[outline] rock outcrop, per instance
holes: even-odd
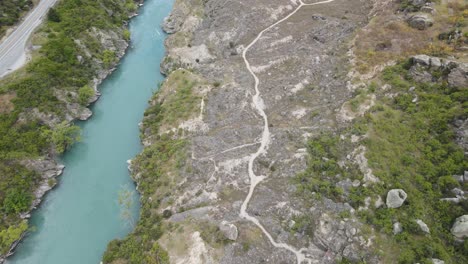
[[[468,63],[464,63],[432,56],[424,55],[417,55],[412,57],[410,61],[411,65],[410,72],[411,76],[417,81],[422,82],[430,82],[447,81],[450,87],[455,87],[460,89],[464,89],[468,88]]]
[[[451,233],[458,239],[466,239],[464,238],[468,237],[468,215],[464,215],[457,218],[451,230]]]
[[[408,25],[419,30],[424,30],[433,25],[433,20],[429,14],[425,13],[420,13],[413,15],[407,19]]]
[[[226,221],[222,221],[219,226],[220,231],[222,232],[227,239],[234,241],[237,239],[238,235],[238,231],[237,227],[233,224]]]
[[[24,166],[36,172],[41,175],[41,181],[38,187],[34,192],[34,199],[31,205],[30,210],[35,209],[40,203],[43,196],[50,190],[55,186],[56,182],[55,178],[61,175],[65,167],[64,165],[59,164],[55,161],[51,159],[43,158],[42,159],[32,160],[24,160],[20,162]],[[29,218],[30,216],[29,211],[22,214],[22,218]]]
[[[402,206],[407,197],[407,195],[405,191],[401,189],[393,189],[388,192],[386,200],[386,204],[388,208],[398,208]]]

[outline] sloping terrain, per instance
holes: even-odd
[[[435,3],[428,1],[362,1],[358,0],[312,1],[251,1],[178,1],[163,27],[170,35],[166,42],[168,53],[160,68],[168,77],[152,100],[141,126],[144,151],[129,165],[142,197],[141,218],[134,232],[124,239],[111,242],[104,257],[106,263],[466,263],[466,179],[466,97],[468,82],[466,67],[466,5],[458,1]]]

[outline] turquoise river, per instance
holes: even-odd
[[[160,27],[164,17],[168,15],[172,7],[173,0],[147,0],[139,11],[140,15],[132,19],[130,26],[132,37],[131,45],[117,69],[98,87],[102,94],[101,98],[92,108],[94,114],[90,120],[80,123],[82,130],[82,140],[63,156],[62,163],[67,166],[59,181],[59,185],[46,196],[39,209],[34,212],[30,224],[36,228],[18,247],[14,256],[8,259],[7,263],[26,264],[99,264],[108,242],[113,239],[123,237],[131,231],[132,225],[120,215],[122,209],[117,200],[122,189],[132,190],[134,203],[131,209],[135,222],[138,216],[138,198],[128,172],[126,161],[132,158],[141,151],[138,124],[142,119],[148,101],[163,77],[159,72],[159,65],[165,52],[163,43],[165,36]]]

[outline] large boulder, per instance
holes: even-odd
[[[464,215],[457,218],[451,230],[451,232],[456,238],[461,239],[468,237],[468,215]]]
[[[386,200],[386,204],[388,208],[397,208],[402,206],[407,197],[407,195],[405,191],[401,189],[393,189],[388,192]]]
[[[468,63],[459,63],[456,68],[452,69],[448,75],[447,81],[448,81],[449,86],[454,87],[462,88],[464,89],[468,88]]]
[[[222,232],[227,239],[235,241],[237,239],[238,235],[238,231],[237,227],[233,224],[226,221],[222,221],[219,226],[220,231]]]
[[[407,23],[408,21],[409,26],[420,30],[424,30],[433,25],[433,20],[429,14],[425,13],[418,13],[408,18]]]

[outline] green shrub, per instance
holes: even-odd
[[[111,66],[116,60],[117,59],[114,51],[108,50],[104,50],[102,57],[102,61],[103,61],[105,67],[107,68]]]
[[[56,153],[61,154],[70,147],[76,142],[80,140],[80,129],[78,126],[69,124],[65,121],[61,122],[63,123],[57,124],[55,128],[49,129],[44,129],[42,132],[44,137],[48,139],[50,143],[52,143],[55,149]]]
[[[17,225],[13,225],[7,228],[0,231],[0,253],[4,255],[5,254],[9,251],[10,247],[11,244],[19,239],[23,233],[27,230],[28,226],[26,221],[24,220]]]
[[[59,13],[54,9],[56,8],[51,7],[48,12],[47,17],[49,21],[58,23],[59,21],[60,23],[61,19]]]
[[[30,194],[28,190],[20,189],[9,189],[3,201],[3,208],[2,206],[3,211],[7,213],[8,214],[24,212],[28,209],[31,204],[32,199],[32,195]]]
[[[129,30],[127,29],[126,28],[123,32],[123,38],[127,41],[129,41],[131,38],[131,34]]]
[[[95,91],[90,87],[87,85],[85,85],[78,90],[78,99],[80,104],[85,106],[89,104],[89,100],[95,95]]]

